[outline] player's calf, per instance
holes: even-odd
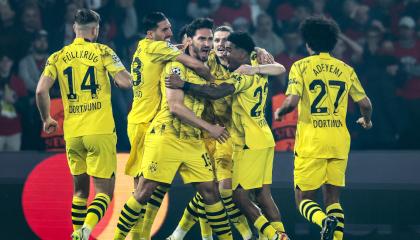
[[[208,221],[214,232],[218,237],[219,239],[224,240],[232,240],[232,234],[230,225],[228,217],[223,204],[220,199],[218,195],[213,181],[209,182],[205,182],[196,184],[197,190],[203,198],[204,206],[206,212],[206,216]]]

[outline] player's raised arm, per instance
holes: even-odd
[[[246,65],[242,65],[237,69],[234,71],[237,73],[247,75],[261,74],[266,75],[273,76],[277,76],[283,74],[286,70],[284,66],[279,63],[275,62],[274,63],[261,65],[253,66],[245,64]]]
[[[193,95],[213,100],[225,97],[234,93],[235,92],[235,88],[233,84],[224,83],[217,85],[205,85],[195,84],[183,81],[179,76],[175,74],[171,74],[165,81],[166,87],[172,89],[181,89]]]
[[[214,79],[210,72],[210,68],[207,66],[202,62],[186,54],[181,54],[175,59],[180,62],[186,66],[192,69],[199,75],[209,81],[215,80]]]
[[[196,114],[184,105],[184,92],[179,89],[174,89],[166,88],[166,95],[170,112],[182,121],[192,126],[197,127],[204,130],[209,132],[211,136],[217,140],[222,143],[226,141],[229,135],[225,128],[217,125],[213,125],[203,120],[195,115]]]

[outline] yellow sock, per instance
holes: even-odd
[[[152,226],[162,202],[165,195],[169,189],[169,187],[165,186],[158,186],[152,194],[152,195],[146,206],[145,214],[144,215],[142,228],[141,232],[141,236],[146,239],[150,239]]]
[[[237,207],[234,203],[232,197],[232,190],[230,189],[219,189],[222,201],[224,205],[229,218],[231,222],[235,227],[241,235],[243,239],[248,239],[252,237],[252,232],[249,226],[246,218]]]
[[[141,233],[143,225],[143,223],[142,219],[139,218],[137,221],[137,222],[132,228],[130,232],[131,234],[131,239],[134,240],[141,240]],[[141,209],[140,216],[143,216],[145,212],[145,208],[144,207]]]
[[[99,193],[97,194],[96,194],[94,199],[89,206],[87,210],[87,215],[84,224],[88,229],[93,230],[93,229],[102,218],[104,216],[111,198],[107,195],[103,193]]]
[[[178,225],[183,231],[188,232],[198,221],[198,210],[197,212],[198,203],[195,196],[194,196],[185,209],[182,217]]]
[[[320,207],[317,203],[313,201],[308,199],[303,199],[305,200],[302,200],[299,206],[299,210],[302,215],[309,221],[316,224],[322,228],[322,224],[324,219],[327,217]]]
[[[281,222],[271,222],[270,224],[274,227],[276,231],[280,232],[285,233],[285,229],[283,223]]]
[[[276,232],[275,228],[272,226],[270,224],[266,218],[264,217],[266,216],[261,215],[261,216],[257,218],[257,219],[254,223],[254,225],[260,233],[261,233],[266,237],[271,240],[272,239],[277,235]]]
[[[334,240],[341,240],[343,239],[344,231],[344,212],[340,204],[341,203],[335,203],[330,205],[329,205],[326,210],[328,216],[334,216],[338,219],[338,223],[334,233]]]
[[[212,228],[210,225],[206,215],[205,205],[203,202],[201,195],[198,192],[194,198],[198,205],[197,208],[197,212],[198,212],[201,234],[202,238],[208,238],[212,236]]]
[[[259,232],[259,235],[258,240],[268,240],[268,238],[266,236],[265,237],[263,233]]]
[[[194,196],[185,209],[182,217],[177,227],[171,235],[174,239],[183,239],[188,232],[198,221],[198,214],[197,210],[198,204],[195,196]]]
[[[116,232],[115,230],[114,240],[126,239],[125,238],[131,229],[138,221],[141,215],[142,209],[144,209],[145,205],[140,204],[133,196],[131,196],[126,203],[121,211],[117,225]]]
[[[72,218],[73,230],[75,231],[79,229],[83,226],[86,217],[87,211],[87,199],[78,197],[77,196],[73,196],[72,203],[72,207],[71,212]]]
[[[211,205],[205,204],[204,203],[207,218],[213,230],[217,236],[219,240],[232,240],[232,234],[228,217],[221,201]]]

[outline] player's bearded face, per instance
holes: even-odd
[[[209,54],[213,46],[213,34],[211,29],[198,29],[192,40],[192,49],[196,57],[202,61],[207,61],[208,59]]]
[[[153,40],[160,41],[170,41],[170,39],[173,35],[170,22],[166,19],[158,23],[158,27],[156,29],[152,34]]]
[[[214,49],[218,57],[223,57],[223,56],[225,49],[225,44],[230,33],[226,31],[219,31],[214,33]]]

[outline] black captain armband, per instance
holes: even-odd
[[[182,88],[184,92],[185,92],[189,90],[191,86],[191,83],[187,82],[184,82],[184,84]]]

